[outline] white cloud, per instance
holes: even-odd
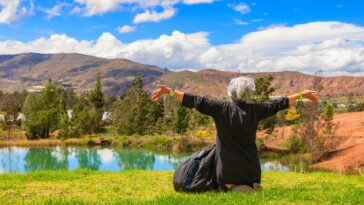
[[[82,8],[78,6],[75,6],[75,8],[74,6],[70,12],[70,14],[78,14],[82,12]]]
[[[238,19],[234,19],[234,23],[237,25],[248,25],[249,23]]]
[[[136,31],[136,27],[135,26],[125,25],[123,26],[122,26],[118,28],[118,32],[122,34],[124,33],[128,33]]]
[[[166,9],[162,12],[159,13],[155,11],[146,10],[144,13],[137,14],[134,18],[133,22],[136,24],[150,22],[157,22],[170,18],[175,15],[176,11],[172,8],[167,8],[169,9]]]
[[[255,22],[256,23],[257,22],[261,22],[265,20],[263,19],[252,19],[251,22]]]
[[[186,4],[194,4],[207,3],[211,3],[215,0],[183,0],[183,3]]]
[[[8,24],[20,18],[29,13],[32,13],[33,11],[33,3],[31,0],[29,3],[29,8],[20,5],[22,1],[18,0],[1,0],[0,3],[0,24]]]
[[[119,8],[119,0],[101,0],[103,1],[97,0],[73,0],[76,2],[80,4],[85,5],[86,12],[85,15],[89,16],[97,14],[103,14],[109,11],[113,11]]]
[[[237,42],[229,44],[214,46],[209,43],[208,33],[202,32],[186,34],[175,30],[171,35],[161,35],[158,39],[140,40],[129,43],[123,43],[110,33],[104,33],[95,41],[78,40],[64,35],[52,35],[48,38],[42,38],[28,42],[23,42],[11,40],[5,41],[0,41],[0,54],[11,54],[27,52],[50,53],[70,53],[75,52],[107,58],[121,57],[147,64],[156,65],[176,70],[185,69],[191,69],[212,68],[235,71],[238,69],[243,72],[270,71],[295,70],[307,73],[312,73],[318,70],[323,70],[335,74],[335,73],[357,75],[364,75],[364,27],[338,22],[314,22],[310,23],[292,26],[285,26],[273,27],[250,33],[245,35]]]
[[[261,30],[270,29],[278,27],[284,27],[288,24],[284,23],[274,23],[272,24],[271,24],[267,26],[262,26],[257,29]]]
[[[232,8],[236,11],[241,13],[242,14],[246,14],[250,12],[251,10],[249,6],[245,3],[241,2],[243,3],[235,4],[228,4],[228,6]]]
[[[168,8],[170,8],[177,4],[190,4],[188,5],[194,4],[209,3],[213,3],[214,0],[101,0],[73,0],[77,3],[85,6],[85,11],[86,11],[85,15],[89,16],[97,14],[103,14],[107,12],[118,10],[121,6],[130,6],[145,9],[153,9],[157,7]]]
[[[58,4],[53,7],[49,9],[44,9],[44,11],[47,15],[48,13],[47,19],[50,19],[56,16],[61,16],[61,12],[62,8],[63,7],[68,5],[64,3],[60,3]]]

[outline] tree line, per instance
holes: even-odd
[[[5,118],[2,122],[2,128],[8,128],[10,133],[11,127],[21,127],[25,132],[27,139],[40,139],[55,136],[62,138],[79,137],[83,135],[91,135],[100,132],[104,132],[106,126],[114,126],[119,134],[124,135],[149,135],[167,133],[184,135],[188,130],[194,130],[201,126],[205,126],[212,123],[210,118],[201,114],[194,110],[188,110],[181,105],[181,103],[170,97],[161,99],[157,102],[152,102],[149,94],[143,87],[143,82],[139,74],[132,80],[130,88],[124,94],[119,97],[109,96],[104,93],[102,88],[101,77],[97,75],[94,88],[87,92],[77,94],[70,90],[65,90],[55,81],[49,80],[45,87],[39,92],[29,93],[25,92],[8,94],[0,93],[1,110],[5,113]],[[24,121],[15,119],[18,113],[23,113],[25,117]],[[110,120],[102,118],[111,116]]]
[[[165,96],[156,102],[152,102],[149,94],[145,89],[140,75],[136,75],[131,82],[130,87],[123,95],[117,97],[107,95],[103,92],[101,76],[97,74],[94,87],[87,92],[77,94],[70,90],[63,89],[57,82],[50,80],[41,92],[32,93],[22,92],[6,93],[0,92],[0,110],[5,119],[1,121],[2,130],[7,130],[9,140],[12,128],[20,128],[25,130],[26,139],[40,139],[54,136],[61,138],[79,137],[107,131],[109,127],[114,127],[120,135],[155,135],[162,134],[183,136],[188,132],[193,135],[201,134],[201,129],[213,130],[214,123],[210,117],[201,114],[194,109],[186,109],[173,97]],[[316,127],[320,123],[314,123],[320,118],[326,133],[333,133],[333,126],[332,122],[334,111],[332,103],[322,104],[322,109],[317,111],[310,111],[308,105],[303,108],[298,105],[262,121],[258,128],[271,134],[276,126],[294,125],[295,129],[291,137],[289,148],[295,152],[312,151],[319,134]],[[273,76],[266,76],[255,79],[256,93],[253,102],[263,102],[269,100],[269,96],[275,91],[271,86]],[[25,121],[17,120],[17,113],[24,113]],[[106,111],[111,115],[105,115]]]

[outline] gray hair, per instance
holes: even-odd
[[[239,102],[246,102],[250,101],[254,94],[255,90],[255,82],[253,78],[245,77],[236,77],[238,78],[233,78],[230,82],[228,86],[228,95],[232,101]]]

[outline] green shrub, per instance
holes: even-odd
[[[201,130],[199,130],[195,132],[195,137],[201,139],[205,139],[209,137],[209,135],[207,131]]]
[[[288,146],[289,150],[293,153],[303,153],[307,151],[307,147],[306,144],[302,138],[297,134],[293,134],[288,141]]]

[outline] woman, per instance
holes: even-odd
[[[217,183],[221,185],[225,185],[230,189],[234,191],[249,191],[261,189],[260,185],[261,179],[261,171],[257,148],[255,143],[258,124],[262,119],[273,115],[279,111],[287,108],[295,102],[300,97],[304,97],[314,102],[319,102],[319,97],[315,91],[308,90],[272,101],[261,103],[250,103],[254,96],[255,88],[254,79],[245,77],[239,77],[231,80],[228,87],[228,95],[232,101],[221,101],[193,95],[172,89],[163,85],[159,85],[157,90],[153,92],[151,97],[153,101],[157,101],[162,95],[167,94],[175,97],[182,102],[182,105],[191,108],[195,108],[202,113],[211,116],[214,120],[217,131],[216,144],[216,160],[215,158],[216,167]]]

